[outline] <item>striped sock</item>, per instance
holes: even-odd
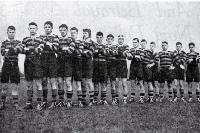
[[[91,102],[93,102],[94,98],[94,91],[89,91],[90,101]]]
[[[152,98],[153,98],[154,92],[153,90],[149,90],[148,93],[149,97]]]
[[[115,97],[116,100],[119,101],[119,94],[116,94]]]
[[[172,98],[172,93],[173,95],[172,91],[168,91],[169,97],[170,98]]]
[[[37,102],[39,102],[39,104],[42,100],[42,94],[43,96],[42,92],[44,91],[40,90],[37,90]]]
[[[43,89],[43,102],[47,102],[48,90],[49,89]]]
[[[143,99],[145,95],[145,93],[143,92],[140,93],[140,98],[142,98]]]
[[[131,92],[131,98],[135,98],[135,92]]]
[[[59,98],[59,102],[63,102],[64,100],[64,95],[65,91],[63,89],[59,89],[58,92]]]
[[[97,101],[98,99],[99,91],[94,91],[94,100]]]
[[[112,88],[111,91],[112,100],[115,100],[115,92]]]
[[[77,93],[78,101],[82,101],[82,91],[77,91]]]
[[[184,89],[180,89],[180,97],[183,98],[184,96]]]
[[[196,91],[196,97],[199,98],[200,98],[200,92],[198,91]]]
[[[189,98],[192,98],[192,92],[190,90],[188,93]]]
[[[163,92],[161,92],[159,93],[160,97],[161,98],[165,97],[164,96]]]
[[[86,91],[82,91],[82,103],[85,104],[86,104]]]
[[[57,90],[56,89],[52,89],[52,102],[56,102],[57,96]]]
[[[123,97],[124,100],[127,100],[127,94],[124,94]]]
[[[106,93],[108,92],[104,91],[101,91],[101,100],[106,100]]]
[[[13,104],[18,104],[18,95],[12,95],[13,99]]]
[[[177,90],[175,89],[173,89],[174,97],[177,97]]]
[[[72,101],[73,91],[67,91],[67,101],[70,102]]]
[[[28,103],[32,103],[33,94],[33,90],[27,90],[27,99]]]

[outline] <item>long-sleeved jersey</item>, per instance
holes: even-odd
[[[32,57],[40,55],[40,54],[42,51],[44,47],[44,43],[40,37],[33,37],[35,38],[29,37],[25,37],[22,42],[23,48],[23,52],[26,56],[26,57],[30,58],[28,57]],[[28,50],[25,49],[28,48]]]
[[[187,61],[186,61],[189,67],[190,66],[197,66],[198,64],[199,62],[200,64],[200,56],[198,52],[191,52],[187,53]],[[189,59],[194,59],[190,62],[189,63]]]
[[[122,45],[117,45],[117,53],[116,58],[119,60],[125,60],[127,58],[127,54],[129,50],[129,46],[124,44]]]
[[[59,39],[57,35],[51,34],[53,35],[41,35],[40,37],[43,41],[44,43],[43,52],[51,53],[55,53],[58,49],[59,43]],[[49,45],[50,42],[52,45]]]
[[[173,65],[175,66],[184,65],[186,61],[187,57],[185,52],[183,51],[179,51],[175,50],[173,53]]]
[[[74,56],[77,57],[81,57],[83,52],[84,47],[82,41],[78,40],[74,40],[74,45],[75,43],[74,48]]]
[[[106,51],[107,46],[104,44],[99,44],[97,43],[93,54],[93,58],[96,59],[106,59],[106,57],[108,53],[107,49]]]
[[[59,46],[57,52],[58,50],[58,54],[62,54],[69,55],[71,56],[74,52],[75,46],[74,40],[70,37],[62,38],[64,37],[59,37]]]
[[[109,45],[107,44],[106,46],[107,54],[108,52],[107,57],[108,61],[110,59],[116,59],[116,57],[118,53],[117,50],[118,52],[117,47],[118,49],[117,45]]]
[[[4,56],[4,61],[16,61],[17,63],[18,59],[18,54],[21,53],[22,53],[23,49],[21,42],[17,40],[6,40],[2,42],[1,49],[1,55]]]
[[[156,56],[156,61],[160,62],[160,67],[163,68],[170,67],[173,63],[173,52],[169,51],[160,51]]]
[[[84,58],[92,58],[94,50],[95,50],[96,44],[94,41],[90,40],[89,41],[85,42],[87,41],[83,41],[81,45],[83,45],[83,49],[82,56]]]
[[[157,53],[154,52],[148,49],[149,50],[145,50],[142,54],[143,54],[142,57],[142,61],[145,65],[149,64],[154,63],[157,65],[156,58]]]

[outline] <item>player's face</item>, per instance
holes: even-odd
[[[101,44],[103,41],[103,36],[96,36],[97,43]]]
[[[110,37],[106,37],[108,38],[106,40],[109,45],[111,45],[113,43],[114,39],[115,38]]]
[[[68,30],[64,27],[60,27],[59,30],[62,37],[63,37],[67,36]]]
[[[182,47],[182,45],[178,44],[180,45],[176,45],[176,49],[177,51],[181,51]]]
[[[132,43],[133,43],[133,47],[136,48],[138,47],[139,43],[138,44],[137,40],[133,40]]]
[[[28,28],[31,35],[35,35],[36,34],[38,29],[37,26],[33,25],[30,25],[29,28]]]
[[[51,34],[52,30],[52,28],[49,24],[45,24],[44,26],[45,34],[48,34],[46,35]]]
[[[166,43],[162,43],[162,50],[165,51],[168,49],[168,44]]]
[[[121,45],[124,43],[124,39],[122,38],[118,38],[118,44]]]
[[[75,30],[70,30],[71,37],[75,39],[77,38],[78,34],[79,33]]]
[[[189,46],[190,52],[194,52],[195,50],[195,46],[191,45]]]
[[[84,39],[88,39],[89,37],[89,33],[87,32],[83,32],[83,37]]]
[[[155,47],[155,44],[150,44],[150,50],[154,51]]]
[[[146,44],[148,43],[144,42],[141,42],[140,44],[142,49],[145,49],[146,48]]]
[[[16,31],[15,33],[15,30],[9,29],[8,29],[7,34],[9,39],[14,39]]]

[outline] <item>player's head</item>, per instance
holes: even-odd
[[[156,47],[156,43],[154,42],[150,42],[150,50],[154,51],[155,47]]]
[[[75,39],[77,39],[78,33],[78,29],[76,27],[72,27],[70,30],[71,37]]]
[[[133,47],[136,48],[138,47],[139,43],[139,39],[137,38],[133,38],[132,43],[133,43]]]
[[[89,29],[83,29],[83,38],[84,40],[90,38],[91,38],[91,30]]]
[[[146,49],[147,41],[144,39],[142,39],[140,43],[142,49]]]
[[[168,49],[168,42],[167,41],[163,41],[162,44],[162,50],[165,51]]]
[[[16,31],[16,28],[13,26],[8,26],[7,30],[7,34],[9,39],[14,39]]]
[[[38,28],[37,24],[34,22],[30,22],[29,25],[28,29],[30,33],[30,35],[36,35]]]
[[[97,43],[101,44],[103,41],[103,33],[99,31],[99,32],[96,33],[96,37]]]
[[[44,24],[45,35],[46,33],[47,35],[52,33],[53,25],[54,24],[50,21],[46,21]]]
[[[111,45],[112,44],[114,40],[114,36],[111,34],[107,35],[107,36],[106,40],[109,45]]]
[[[121,45],[124,43],[124,35],[118,35],[118,44]]]
[[[177,42],[176,45],[176,49],[177,51],[181,51],[182,47],[182,43],[181,42]]]
[[[62,24],[59,26],[59,30],[62,37],[63,37],[67,36],[68,30],[68,26],[66,24]]]
[[[195,50],[195,43],[191,42],[190,41],[189,46],[190,52],[194,52]]]

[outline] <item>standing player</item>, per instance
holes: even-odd
[[[191,52],[187,53],[187,67],[186,76],[186,80],[188,84],[189,88],[188,87],[189,102],[192,102],[192,91],[193,85],[192,85],[194,81],[196,90],[197,101],[200,102],[200,96],[199,79],[199,69],[198,65],[199,61],[199,53],[195,51],[195,45],[192,41],[190,44],[189,42],[189,47],[190,51]]]
[[[160,62],[160,70],[159,74],[160,73],[159,77],[160,89],[160,102],[162,102],[164,97],[163,93],[164,89],[165,81],[167,81],[168,89],[169,98],[170,102],[174,101],[172,99],[172,92],[173,88],[172,90],[173,73],[174,66],[173,65],[173,54],[172,52],[167,50],[168,48],[168,42],[164,41],[162,43],[162,51],[160,51],[156,57],[156,60]]]
[[[61,37],[59,37],[59,44],[57,61],[58,67],[58,71],[57,69],[58,75],[57,74],[58,84],[59,89],[58,92],[59,98],[59,102],[58,106],[63,106],[66,104],[69,109],[72,105],[72,97],[73,93],[72,86],[72,59],[74,51],[74,46],[73,39],[67,36],[68,30],[68,28],[66,24],[63,24],[59,26],[59,30],[61,35]],[[67,103],[64,103],[64,96],[65,92],[67,95]],[[68,90],[64,90],[65,87]],[[67,85],[66,86],[66,87],[63,86]]]
[[[4,56],[4,61],[2,69],[1,81],[2,85],[2,94],[1,99],[2,101],[0,105],[0,109],[5,109],[5,105],[7,92],[8,86],[10,82],[12,86],[12,90],[11,92],[15,109],[20,110],[22,110],[21,109],[18,104],[18,85],[20,82],[20,76],[18,64],[18,54],[23,51],[22,50],[21,42],[15,39],[16,30],[14,26],[9,26],[7,29],[7,31],[8,39],[3,42],[2,41],[1,50],[1,55]]]
[[[83,29],[83,43],[84,47],[82,55],[82,85],[81,83],[82,89],[82,101],[85,106],[86,102],[86,91],[89,90],[89,94],[90,98],[89,106],[92,106],[93,102],[94,94],[94,88],[92,80],[93,70],[93,53],[95,48],[95,44],[91,39],[91,30],[89,29]]]
[[[179,86],[180,88],[180,96],[182,101],[185,102],[184,97],[184,88],[183,83],[185,76],[184,77],[185,70],[184,65],[185,67],[186,58],[186,54],[183,50],[182,52],[182,44],[181,42],[177,42],[176,45],[176,49],[173,53],[173,66],[175,67],[174,72],[175,77],[174,78],[175,87],[174,90],[174,102],[176,102],[178,98],[177,97],[177,93]]]
[[[97,103],[99,92],[100,87],[101,89],[101,99],[100,103],[103,104],[107,104],[106,98],[107,88],[106,90],[107,73],[107,68],[106,57],[107,53],[106,50],[106,46],[103,42],[103,33],[101,32],[97,32],[96,36],[97,42],[97,44],[94,52],[93,59],[94,57],[93,62],[94,67],[93,70],[93,74],[94,92],[94,103]]]
[[[112,34],[108,34],[110,35],[107,35],[107,40],[106,38],[107,44],[107,48],[108,46],[107,51],[108,49],[107,62],[107,69],[108,75],[110,82],[111,90],[112,100],[112,104],[115,105],[116,105],[118,101],[117,102],[116,95],[116,90],[115,86],[116,82],[116,60],[117,50],[117,46],[115,45],[113,45],[114,37]]]
[[[83,46],[81,41],[77,39],[78,33],[78,29],[76,27],[72,27],[70,30],[71,37],[72,37],[75,44],[75,47],[73,59],[73,70],[72,68],[73,74],[73,79],[75,82],[75,84],[74,89],[77,90],[78,101],[79,107],[83,107],[82,100],[82,90],[81,86],[82,76],[82,58]]]
[[[44,42],[44,47],[41,56],[42,65],[43,69],[43,77],[42,81],[43,93],[43,105],[42,105],[45,109],[47,106],[47,102],[48,90],[47,86],[48,82],[48,77],[49,79],[52,90],[52,103],[50,107],[48,108],[52,108],[56,106],[57,92],[56,80],[57,74],[57,63],[56,56],[57,56],[56,52],[58,48],[59,44],[59,40],[57,35],[52,34],[53,24],[51,21],[46,21],[44,24],[44,26],[45,34],[40,36]]]
[[[30,36],[24,38],[22,42],[23,46],[23,52],[26,56],[24,64],[25,79],[26,79],[28,85],[27,86],[27,102],[25,107],[23,108],[26,109],[31,109],[33,108],[32,103],[33,93],[34,79],[36,84],[37,90],[37,102],[38,102],[37,106],[37,110],[41,110],[42,96],[42,70],[40,57],[42,49],[43,46],[44,48],[44,45],[41,38],[38,36],[37,35],[38,26],[37,25],[35,22],[31,22],[30,24],[29,22],[29,27],[28,29],[30,33]]]
[[[143,58],[144,70],[144,78],[148,85],[148,94],[149,98],[148,98],[150,103],[153,103],[154,89],[152,83],[154,83],[155,86],[156,84],[154,82],[155,81],[154,76],[155,78],[154,73],[156,73],[157,69],[156,68],[157,64],[155,58],[156,54],[154,50],[155,48],[155,44],[156,43],[152,42],[150,44],[150,49],[146,50],[145,49],[145,53],[143,53],[143,57],[142,60]]]
[[[137,38],[133,38],[132,42],[133,44],[133,48],[130,49],[129,52],[130,53],[128,59],[131,60],[130,71],[129,80],[130,78],[131,86],[131,95],[130,102],[134,102],[135,101],[135,97],[137,88],[136,89],[137,83],[137,81],[143,78],[143,71],[140,67],[139,65],[140,65],[139,59],[138,61],[135,57],[136,53],[136,52],[139,48],[138,49],[139,43],[139,39]]]
[[[124,37],[123,35],[119,35],[118,38],[118,44],[117,48],[118,52],[116,60],[116,78],[117,76],[116,81],[116,98],[118,102],[119,100],[119,83],[120,79],[122,81],[123,93],[123,103],[126,104],[127,102],[127,96],[128,92],[127,87],[127,75],[128,71],[127,66],[127,60],[126,62],[127,55],[129,48],[129,46],[125,44],[124,43]]]

